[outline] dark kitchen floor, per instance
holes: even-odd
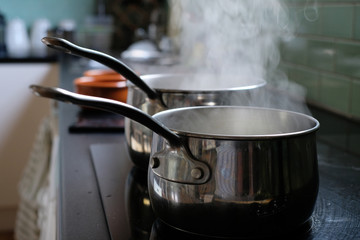
[[[0,240],[14,240],[14,233],[11,231],[8,231],[4,232],[0,232]]]

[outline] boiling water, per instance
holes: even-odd
[[[232,137],[246,138],[264,136],[264,137],[288,135],[295,135],[304,132],[314,130],[318,127],[318,122],[309,116],[293,112],[271,109],[244,107],[215,106],[217,107],[196,107],[171,110],[153,115],[162,123],[169,128],[181,134],[187,135],[191,134],[215,136]]]

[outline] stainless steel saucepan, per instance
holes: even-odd
[[[316,147],[316,133],[320,123],[312,117],[294,112],[264,108],[227,106],[199,107],[190,107],[166,110],[151,116],[136,108],[120,102],[75,94],[61,89],[32,86],[33,91],[41,96],[123,114],[154,131],[148,175],[148,185],[151,203],[156,215],[167,224],[192,233],[222,237],[241,237],[246,238],[266,237],[298,229],[308,223],[316,201],[319,181]]]
[[[181,163],[162,153],[169,147],[162,137],[154,133],[148,179],[150,199],[155,213],[167,224],[182,230],[198,234],[222,237],[262,238],[290,232],[308,226],[318,193],[318,171],[315,134],[319,126],[319,121],[309,116],[294,112],[264,108],[215,106],[172,109],[155,114],[155,118],[186,140],[190,151],[195,159],[207,163],[211,172],[211,178],[204,184],[190,184],[181,182],[177,177],[183,175],[182,171],[173,171],[182,168]],[[170,180],[166,175],[169,171],[173,174]]]
[[[252,96],[254,96],[257,90],[262,88],[266,83],[263,79],[255,78],[251,79],[236,75],[229,74],[220,78],[210,74],[156,74],[138,76],[134,71],[119,60],[106,54],[96,51],[78,46],[64,39],[53,37],[45,37],[41,40],[48,46],[65,52],[74,55],[85,57],[96,61],[116,71],[129,80],[127,103],[138,108],[151,115],[166,109],[171,109],[180,107],[197,106],[232,105],[247,105]],[[151,148],[152,132],[142,125],[128,118],[125,121],[125,128],[126,140],[132,161],[138,166],[144,169],[147,169]]]

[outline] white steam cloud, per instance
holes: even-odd
[[[286,7],[281,1],[273,0],[171,0],[172,13],[171,30],[173,35],[178,33],[175,41],[179,51],[181,62],[200,74],[211,74],[220,80],[222,76],[231,74],[233,78],[225,78],[221,80],[234,81],[239,85],[244,85],[241,81],[255,79],[263,79],[283,92],[290,92],[290,96],[295,94],[298,99],[304,98],[305,92],[301,87],[288,81],[286,75],[278,69],[280,58],[278,45],[280,40],[292,39],[294,30]],[[299,107],[287,106],[288,101],[272,95],[267,91],[252,97],[252,105],[280,108],[303,112],[308,112],[304,106]],[[210,84],[208,79],[206,85]],[[200,88],[202,83],[198,82]]]
[[[280,37],[284,36],[284,33],[291,33],[292,31],[284,6],[277,1],[269,0],[265,1],[261,0],[198,0],[194,1],[190,0],[177,1],[182,10],[182,16],[179,23],[181,28],[180,49],[181,57],[183,61],[196,66],[207,72],[211,71],[215,73],[238,73],[251,76],[262,77],[266,76],[265,69],[272,69],[276,68],[279,62],[280,58],[277,45]]]

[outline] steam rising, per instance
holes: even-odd
[[[289,22],[284,8],[279,2],[271,0],[245,0],[240,1],[234,0],[198,0],[196,1],[187,0],[176,2],[181,5],[183,14],[180,22],[181,26],[180,54],[184,62],[188,62],[204,71],[219,74],[230,72],[235,73],[263,78],[266,76],[266,68],[272,69],[276,68],[279,62],[280,58],[277,46],[279,38],[286,32],[291,32],[290,26],[285,24]]]
[[[268,86],[274,86],[279,92],[290,92],[290,95],[295,95],[297,99],[304,99],[305,92],[301,87],[289,82],[285,73],[281,72],[278,68],[280,60],[280,55],[278,47],[279,41],[291,39],[294,31],[285,5],[279,1],[275,0],[175,0],[171,1],[173,21],[171,23],[173,33],[179,33],[176,39],[182,63],[188,65],[198,74],[212,74],[218,79],[225,79],[233,82],[224,85],[245,85],[241,81],[255,79],[263,79],[268,82]],[[260,94],[254,91],[250,105],[288,109],[308,113],[305,106],[287,106],[288,102],[286,99],[279,99],[278,94],[273,95],[266,91]],[[196,82],[200,87],[204,84],[212,84],[208,79],[206,83]],[[220,78],[231,73],[234,78]],[[213,84],[219,84],[218,80]]]

